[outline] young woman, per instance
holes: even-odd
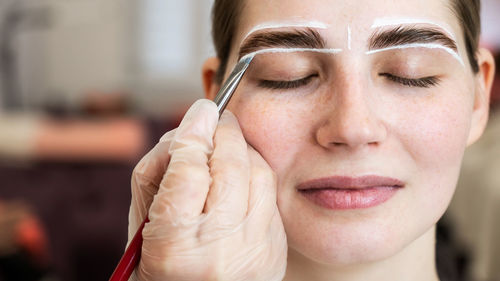
[[[454,191],[464,150],[480,137],[487,121],[489,93],[494,71],[493,58],[487,50],[478,49],[479,23],[479,0],[370,1],[318,0],[311,1],[215,0],[213,14],[213,34],[217,57],[208,59],[203,68],[203,78],[207,100],[213,98],[223,81],[242,55],[258,52],[220,121],[215,106],[210,100],[197,101],[185,116],[179,128],[166,134],[157,145],[136,167],[133,176],[129,234],[133,234],[148,213],[150,221],[145,227],[141,261],[134,278],[143,280],[439,280],[435,266],[435,225],[446,209]]]

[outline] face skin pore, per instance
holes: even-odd
[[[475,75],[470,68],[459,23],[445,1],[426,0],[420,1],[343,1],[339,0],[285,1],[246,0],[231,50],[225,79],[240,58],[251,53],[257,54],[227,108],[237,116],[246,141],[259,152],[275,172],[278,180],[278,205],[285,228],[289,247],[287,275],[284,280],[407,280],[411,281],[438,280],[435,265],[435,224],[445,211],[454,192],[464,149],[481,135],[487,120],[489,95],[494,67],[491,55],[483,49],[478,54],[480,73]],[[369,176],[392,178],[403,184],[388,201],[372,207],[340,210],[324,208],[308,200],[297,188],[307,182],[330,177],[362,178]],[[204,82],[207,98],[213,99],[220,86],[212,80],[219,64],[216,58],[211,58],[204,65]],[[322,23],[321,28],[310,25],[296,26],[287,23],[310,19]],[[423,17],[426,22],[403,21]]]

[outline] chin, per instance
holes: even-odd
[[[431,218],[427,220],[420,220],[416,217],[399,209],[379,206],[381,208],[358,210],[353,210],[330,213],[324,213],[309,209],[309,211],[303,209],[299,212],[288,209],[291,213],[286,214],[282,212],[282,216],[290,249],[306,259],[320,264],[339,267],[371,263],[384,260],[398,255],[413,245],[416,240],[433,227],[437,219]]]
[[[419,235],[409,235],[409,233],[404,233],[396,232],[388,226],[379,226],[368,223],[364,225],[322,226],[313,227],[317,230],[316,234],[311,232],[304,236],[300,234],[295,236],[293,231],[287,231],[289,243],[291,248],[305,257],[321,264],[326,264],[334,266],[347,266],[351,265],[375,262],[388,258],[395,255],[403,249],[410,241],[415,239]]]
[[[399,192],[386,202],[373,207],[347,210],[331,210],[315,205],[301,197],[282,194],[278,198],[278,204],[286,232],[290,249],[302,258],[321,264],[339,267],[377,262],[393,257],[397,258],[409,251],[421,251],[423,246],[428,247],[434,243],[428,239],[434,239],[434,226],[444,212],[453,192],[453,188],[442,188],[448,185],[432,185],[438,187],[426,189],[427,193],[433,193],[431,197],[408,191],[416,189]],[[424,198],[419,201],[414,198]]]

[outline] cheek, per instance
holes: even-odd
[[[307,137],[305,131],[312,126],[308,125],[312,117],[305,102],[300,100],[284,97],[276,97],[272,98],[262,95],[249,97],[245,97],[237,100],[231,105],[231,109],[237,116],[244,135],[247,142],[259,152],[277,174],[280,175],[293,160],[293,155],[304,147],[300,144],[305,142]]]
[[[399,128],[397,132],[405,146],[405,150],[409,151],[414,159],[424,168],[427,164],[432,164],[440,166],[445,165],[451,165],[455,166],[459,163],[466,145],[467,138],[469,133],[472,104],[465,98],[458,98],[454,99],[438,99],[430,100],[414,106],[408,106],[402,109],[404,115],[399,116]]]
[[[435,96],[427,100],[411,105],[406,105],[400,111],[399,120],[394,122],[397,128],[396,132],[403,148],[409,155],[416,168],[411,177],[415,187],[411,191],[416,204],[421,206],[415,210],[428,210],[434,212],[433,220],[437,220],[446,209],[454,192],[470,128],[472,101],[469,97],[470,93],[458,93],[454,95]]]

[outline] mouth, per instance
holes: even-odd
[[[338,176],[314,179],[299,184],[297,188],[298,192],[311,202],[323,208],[334,210],[357,209],[373,207],[383,203],[390,199],[398,190],[402,189],[406,185],[400,180],[388,177],[374,176],[370,176],[354,177]]]

